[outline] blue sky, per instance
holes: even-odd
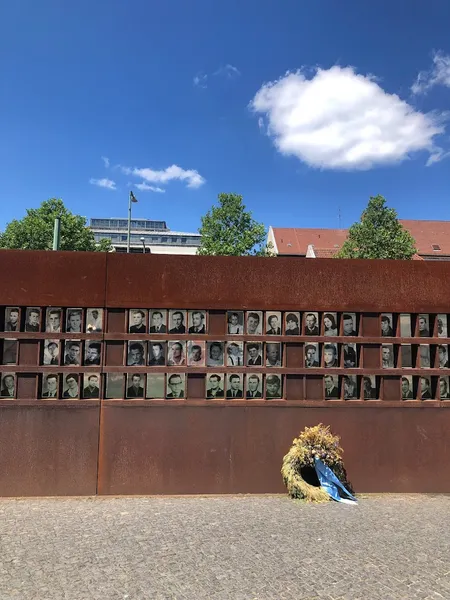
[[[286,0],[277,3],[269,0],[163,0],[83,0],[70,4],[56,0],[17,0],[2,7],[0,98],[1,226],[50,197],[62,197],[70,210],[86,216],[126,216],[128,189],[133,189],[139,201],[133,208],[134,216],[166,220],[173,230],[195,231],[220,191],[240,193],[256,218],[268,226],[337,227],[339,206],[344,227],[357,220],[370,195],[383,194],[403,218],[450,219],[450,157],[450,125],[443,111],[450,110],[450,4],[448,0],[414,1]]]

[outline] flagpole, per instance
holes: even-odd
[[[132,193],[130,190],[129,196],[128,217],[127,241],[127,253],[130,253],[130,241],[131,221],[131,213]]]

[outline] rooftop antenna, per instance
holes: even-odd
[[[339,229],[341,229],[341,210],[339,206],[338,211],[338,215]]]

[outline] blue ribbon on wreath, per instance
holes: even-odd
[[[357,502],[356,498],[350,493],[340,481],[329,467],[322,462],[319,458],[315,457],[315,469],[322,489],[330,495],[330,497],[336,501],[353,504]],[[344,492],[348,498],[343,498],[340,494]]]

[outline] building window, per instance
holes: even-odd
[[[187,243],[187,239],[186,237],[182,237],[181,239],[181,243]]]
[[[178,242],[178,238],[176,237],[171,237],[171,241],[172,243],[176,243]]]
[[[127,235],[122,235],[121,237],[121,241],[127,241]]]
[[[441,249],[440,245],[436,244],[432,244],[432,247],[433,251],[441,251]]]

